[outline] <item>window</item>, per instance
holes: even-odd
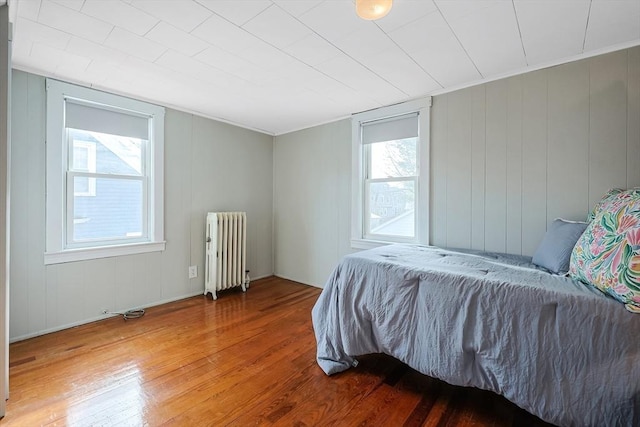
[[[49,264],[153,251],[164,250],[163,231],[163,161],[164,109],[154,105],[86,88],[47,79],[47,157],[46,244],[45,263]]]
[[[393,242],[428,243],[428,192],[429,156],[428,135],[430,99],[422,99],[353,115],[352,121],[353,135],[353,191],[352,222],[352,247],[365,248]]]

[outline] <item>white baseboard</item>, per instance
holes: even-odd
[[[67,329],[74,327],[117,316],[117,314],[105,314],[58,326],[15,337],[10,337],[9,342],[12,343],[39,336]],[[204,295],[204,285],[201,291],[196,292],[174,297],[152,302],[143,306],[133,307],[128,310],[144,309],[157,306],[168,303],[177,301],[199,295]],[[250,277],[251,283],[258,280],[274,276],[273,274],[268,274],[255,277]]]
[[[274,274],[274,276],[280,278],[295,282],[314,287],[318,288],[323,289],[323,286],[311,283],[307,283],[300,280],[291,278],[283,275],[278,274]]]
[[[117,316],[117,314],[105,314],[62,325],[15,337],[10,337],[9,342],[12,343],[39,336],[67,329],[74,327]],[[143,309],[160,305],[188,298],[199,295],[203,295],[204,289],[195,293],[191,293],[150,303],[143,306],[133,307],[124,311],[130,310]]]

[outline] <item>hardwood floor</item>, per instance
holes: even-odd
[[[315,342],[309,313],[321,290],[278,278],[269,278],[254,282],[246,294],[233,290],[221,293],[217,301],[200,296],[148,309],[144,317],[125,321],[118,317],[15,343],[10,346],[10,397],[2,426],[72,425],[77,426],[104,425],[182,425],[186,426],[253,425],[313,426],[318,425],[435,426],[547,426],[543,422],[495,394],[474,389],[454,387],[420,374],[394,359],[380,355],[363,356],[358,367],[328,378],[315,363]]]

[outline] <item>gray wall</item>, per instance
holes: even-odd
[[[447,247],[471,248],[531,255],[541,240],[550,221],[560,216],[570,219],[585,219],[588,211],[609,187],[640,187],[640,47],[629,49],[521,75],[434,97],[431,115],[431,244]],[[323,285],[339,258],[351,251],[349,244],[351,143],[350,121],[339,122],[276,137],[274,150],[275,222],[275,274],[317,286]]]
[[[533,253],[543,236],[547,226],[556,216],[583,221],[589,210],[609,188],[640,186],[640,46],[596,57],[517,76],[435,97],[432,112],[432,208],[431,243],[439,246],[472,248],[529,255]]]
[[[45,266],[43,262],[45,227],[45,81],[43,77],[14,70],[12,89],[11,255],[10,328],[11,341],[101,318],[102,308],[117,311],[138,307],[145,307],[202,293],[204,289],[204,238],[206,211],[244,210],[248,213],[248,267],[253,278],[271,275],[273,271],[272,263],[273,137],[167,108],[165,124],[165,228],[166,250],[161,252]],[[188,280],[188,265],[198,265],[198,278]]]
[[[274,267],[276,275],[308,284],[323,285],[339,258],[350,251],[351,121],[343,120],[338,122],[327,124],[277,137],[274,146]]]
[[[99,318],[102,309],[120,310],[156,304],[200,293],[203,289],[204,251],[204,220],[206,211],[247,210],[249,222],[249,266],[253,278],[271,274],[322,287],[339,258],[350,252],[351,125],[348,119],[276,137],[270,136],[167,109],[165,137],[165,236],[168,244],[165,252],[44,266],[44,99],[44,78],[13,71],[11,209],[11,340],[15,340]],[[588,210],[609,187],[640,187],[640,46],[434,97],[432,112],[431,159],[431,244],[531,254],[542,238],[548,222],[558,216],[583,220]],[[200,277],[187,280],[187,266],[197,264]]]

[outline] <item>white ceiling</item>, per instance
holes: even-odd
[[[363,21],[356,16],[352,0],[9,0],[14,23],[13,67],[149,101],[276,135],[339,119],[354,113],[407,100],[611,50],[640,44],[640,0],[396,0],[390,14],[377,21]]]

